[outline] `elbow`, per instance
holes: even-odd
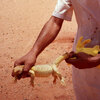
[[[52,22],[50,23],[57,25],[55,26],[61,27],[63,23],[63,19],[55,17],[56,16],[51,16],[48,22]]]

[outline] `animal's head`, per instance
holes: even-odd
[[[20,66],[16,66],[13,70],[15,81],[16,83],[17,79],[20,79],[20,76],[23,70],[24,66],[22,65]]]

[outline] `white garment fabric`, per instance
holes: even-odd
[[[58,0],[57,4],[53,13],[53,16],[55,16],[62,19],[66,20],[71,21],[73,10],[73,8],[69,5],[71,5],[71,1],[69,0]]]
[[[93,40],[85,47],[92,47],[96,45],[100,45],[100,0],[58,0],[56,7],[53,13],[53,16],[66,20],[70,21],[71,20],[73,9],[75,13],[78,26],[77,33],[73,47],[74,52],[75,51],[76,43],[77,45],[77,41],[82,35],[84,38],[84,40],[89,39]],[[84,69],[78,69],[74,67],[72,67],[73,71],[72,76],[73,80],[73,84],[76,95],[76,99],[79,100],[100,100],[100,69],[95,67],[96,68]]]

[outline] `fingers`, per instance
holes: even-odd
[[[67,64],[68,63],[73,65],[77,65],[76,64],[78,61],[78,59],[73,59],[73,57],[78,57],[76,56],[77,54],[73,51],[69,53],[69,57],[70,58],[66,59]]]
[[[87,54],[83,52],[80,52],[78,53],[73,56],[77,56],[76,57],[81,59],[85,59],[89,57],[94,57],[91,55]]]
[[[17,60],[16,62],[15,60],[14,67],[15,67],[19,65],[24,65],[24,60]]]
[[[75,66],[75,67],[80,69],[89,68],[90,65],[91,67],[90,61],[89,63],[89,58],[93,57],[92,56],[82,52],[78,52],[80,53],[70,53],[69,59],[66,59],[66,62],[71,64]],[[76,58],[73,58],[74,57]]]
[[[19,75],[17,76],[20,77],[19,79],[22,77],[23,78],[28,76],[28,73],[31,68],[34,64],[34,62],[30,61],[26,61],[22,59],[15,61],[14,66],[15,67],[20,65],[24,65],[24,67],[22,73]],[[15,77],[16,76],[16,72],[15,74],[13,69],[12,76]]]
[[[24,70],[23,71],[27,72],[31,69],[32,65],[33,67],[36,61],[29,61],[25,63]]]
[[[72,58],[76,56],[76,53],[73,51],[72,50],[69,54],[68,60],[70,58]]]
[[[92,55],[87,54],[83,52],[76,53],[74,52],[70,52],[69,54],[69,58],[73,58],[74,57],[79,58],[83,58],[92,57]]]
[[[24,60],[17,60],[16,62],[15,60],[14,67],[21,65],[24,65]],[[15,77],[15,74],[13,69],[12,74],[12,76]]]
[[[85,53],[81,52],[77,53],[73,52],[70,52],[69,57],[70,58],[66,59],[66,62],[71,64],[75,64],[75,63],[79,61],[77,60],[83,60],[84,58],[84,60],[90,57],[92,55],[89,55]],[[75,58],[76,59],[73,58],[74,56]]]
[[[31,67],[30,65],[26,63],[24,66],[23,73],[22,74],[22,78],[28,77],[27,76],[29,71]]]
[[[66,62],[72,64],[72,65],[76,65],[76,62],[77,64],[79,60],[77,59],[70,59],[66,60]]]
[[[16,77],[17,75],[19,79],[23,77],[27,77],[28,75],[28,73],[32,66],[35,64],[36,60],[36,56],[31,55],[34,53],[29,53],[27,54],[16,61],[15,60],[14,67],[16,67],[20,65],[24,65],[24,66],[21,71],[20,70],[19,68],[18,71],[20,71],[20,73],[16,72],[14,74],[14,70],[12,73],[12,76]],[[19,74],[20,74],[20,75],[19,76]]]
[[[15,75],[14,70],[13,70],[11,75],[14,77]]]
[[[68,56],[70,56],[66,59],[64,60],[66,61],[71,58],[75,57],[75,52],[73,51],[69,53]]]
[[[32,66],[32,64],[27,63],[26,62],[23,70],[24,72],[28,72],[31,68]]]
[[[73,52],[70,52],[69,57],[70,58],[76,57],[77,58],[82,58],[83,56],[87,56],[88,54],[81,52],[77,53]]]
[[[29,77],[29,71],[33,65],[34,64],[30,63],[26,62],[23,69],[20,79],[21,78]]]
[[[86,63],[84,61],[84,63],[79,59],[69,59],[68,58],[67,63],[73,64],[71,65],[75,65],[73,66],[79,69],[83,69],[86,68],[84,64]]]
[[[72,50],[69,54],[69,58],[72,58],[74,56],[75,52],[73,51]]]

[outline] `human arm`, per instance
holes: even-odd
[[[49,45],[56,37],[58,34],[61,28],[63,21],[64,20],[53,16],[48,20],[50,21],[47,21],[47,22],[42,29],[33,47],[31,50],[33,53],[34,51],[37,57],[43,50],[44,48],[45,50],[45,47]]]
[[[14,66],[21,65],[25,65],[24,68],[23,73],[28,72],[31,67],[35,64],[37,56],[43,51],[45,47],[49,45],[55,38],[59,32],[61,28],[63,21],[64,20],[70,21],[72,17],[72,14],[73,10],[72,6],[69,5],[71,5],[71,1],[69,0],[58,0],[57,4],[56,5],[55,9],[52,15],[53,15],[49,20],[44,26],[41,31],[40,34],[37,39],[35,43],[32,48],[27,54],[16,61],[15,62]],[[14,77],[14,74],[13,75]]]
[[[71,64],[75,66],[75,67],[80,69],[91,68],[98,66],[100,63],[100,54],[95,55],[97,56],[92,56],[82,52],[75,54],[77,53],[72,52],[68,55],[70,55],[68,59],[66,59],[66,62]],[[74,57],[77,59],[72,59]]]
[[[44,50],[46,46],[47,46],[55,39],[59,32],[61,28],[63,21],[64,20],[59,18],[52,16],[51,17],[44,26],[41,31],[37,39],[32,48],[26,55],[15,61],[14,66],[16,67],[18,65],[26,65],[24,66],[23,75],[21,76],[25,77],[27,74],[27,73],[31,67],[35,64],[37,56]],[[12,74],[14,77],[14,72]]]

